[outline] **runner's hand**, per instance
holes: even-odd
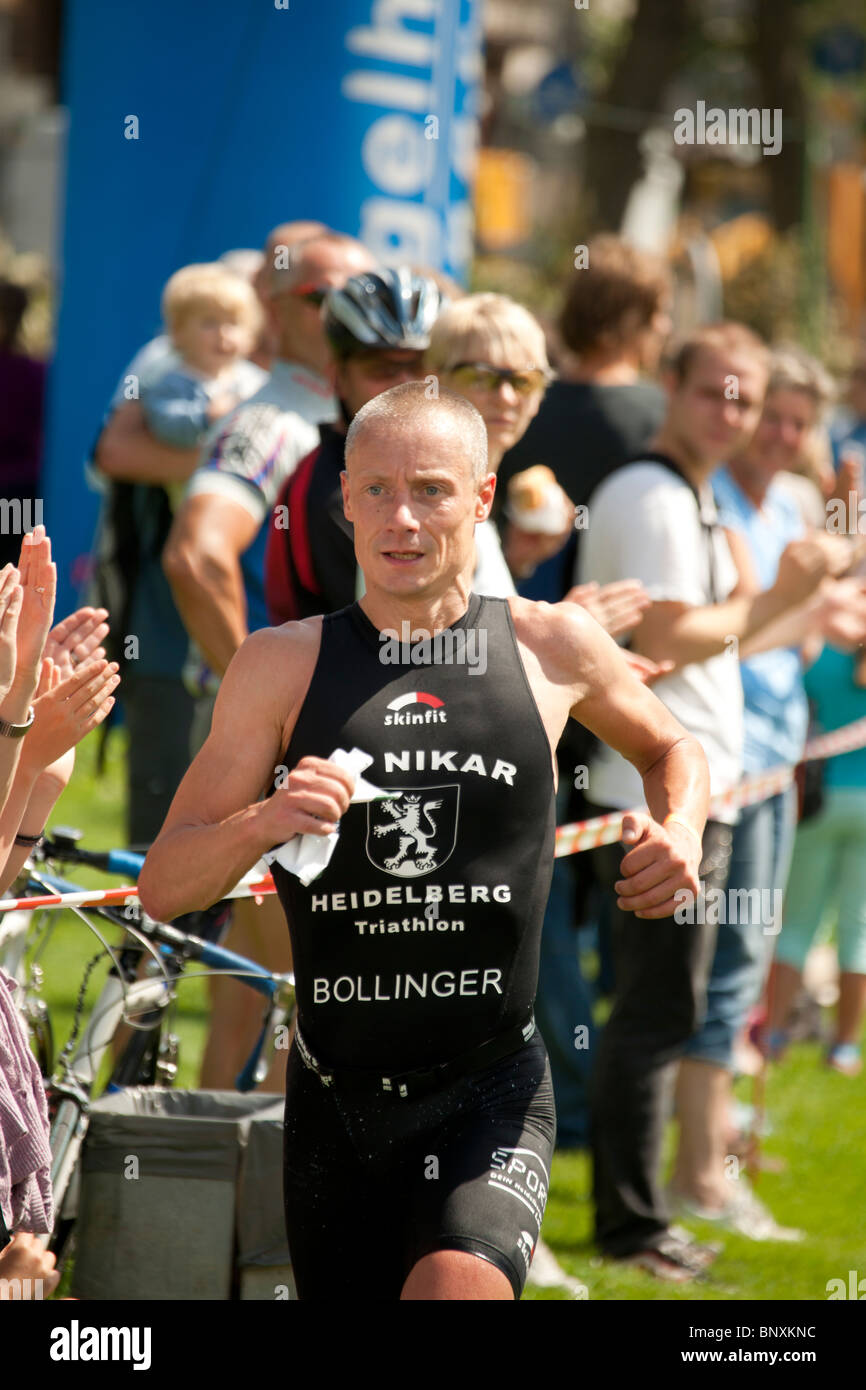
[[[623,818],[622,841],[629,848],[621,863],[621,878],[614,885],[618,895],[617,906],[643,920],[670,917],[682,902],[674,897],[677,893],[688,892],[696,900],[700,887],[699,872],[702,855],[701,843],[697,836],[676,821],[663,826],[644,813],[628,813]]]
[[[625,650],[623,655],[631,671],[642,683],[649,685],[670,673],[674,668],[675,663],[671,660],[656,662],[640,654]]]
[[[262,803],[263,826],[270,837],[268,847],[284,842],[295,835],[310,833],[325,836],[336,830],[340,819],[349,807],[356,780],[345,770],[323,758],[306,755],[289,775],[286,786],[278,786],[273,796]]]

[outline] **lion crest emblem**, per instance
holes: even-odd
[[[404,878],[416,877],[437,870],[450,856],[455,846],[460,788],[456,783],[443,786],[419,788],[382,788],[393,793],[393,799],[368,803],[367,855],[375,865],[389,874]]]

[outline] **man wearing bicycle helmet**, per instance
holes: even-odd
[[[647,920],[671,915],[679,891],[696,894],[710,779],[702,749],[630,669],[613,640],[576,604],[549,605],[472,593],[476,524],[488,518],[495,488],[483,418],[464,398],[411,381],[383,393],[361,409],[348,431],[342,489],[366,593],[342,611],[259,631],[248,638],[229,668],[218,696],[211,737],[186,775],[138,883],[146,911],[166,920],[220,898],[269,851],[299,837],[339,834],[325,868],[306,884],[275,862],[274,876],[292,933],[299,1021],[288,1064],[284,1185],[287,1231],[298,1294],[305,1301],[519,1299],[542,1222],[556,1124],[549,1068],[532,1016],[541,927],[554,859],[555,748],[571,714],[633,762],[641,774],[649,812],[626,813],[620,903]],[[369,781],[390,799],[354,804],[355,778],[329,756],[340,749],[360,749],[370,757]],[[383,646],[404,623],[437,636],[400,661],[383,660]],[[454,656],[484,640],[486,661],[469,676]]]
[[[434,280],[402,267],[355,275],[325,297],[322,326],[333,357],[331,376],[339,405],[338,419],[319,426],[320,442],[283,484],[271,516],[265,561],[265,595],[271,621],[277,623],[337,610],[352,602],[356,595],[356,566],[352,527],[343,512],[340,475],[343,470],[346,433],[354,416],[370,400],[391,387],[420,378],[423,353],[443,299]]]

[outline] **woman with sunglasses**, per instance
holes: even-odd
[[[441,385],[468,399],[482,415],[488,434],[488,461],[491,471],[496,472],[505,453],[522,437],[539,408],[552,374],[548,361],[544,332],[529,311],[503,295],[484,293],[465,297],[448,306],[435,322],[425,360],[425,371],[436,375]],[[478,593],[502,596],[516,593],[494,521],[489,520],[476,527],[477,568],[472,588]],[[570,520],[562,541],[567,538]]]

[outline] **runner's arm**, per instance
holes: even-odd
[[[701,835],[706,818],[709,792],[709,774],[703,749],[652,692],[632,671],[616,643],[596,624],[583,620],[568,645],[579,694],[570,715],[589,728],[591,732],[634,764],[642,777],[648,806],[655,820],[662,821],[671,812],[681,816]]]
[[[269,799],[257,800],[276,776],[281,755],[308,684],[318,647],[318,626],[296,623],[294,634],[266,628],[248,638],[229,667],[217,698],[211,733],[182,781],[162,829],[148,855],[139,882],[142,905],[154,917],[168,921],[185,912],[206,907],[224,896],[267,850],[299,833],[329,834],[348,806],[353,784],[349,774],[320,758],[304,758]]]
[[[645,919],[671,916],[678,904],[677,893],[698,894],[703,832],[709,800],[709,773],[703,750],[629,667],[618,646],[589,615],[570,605],[536,605],[529,623],[530,641],[547,683],[564,689],[571,715],[631,762],[641,774],[650,815],[642,812],[624,816],[622,840],[627,847],[617,888],[619,906]]]

